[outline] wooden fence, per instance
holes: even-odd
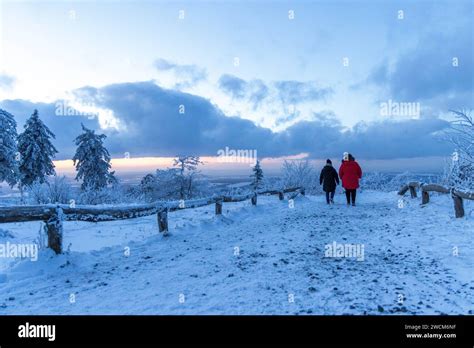
[[[157,222],[159,231],[167,236],[168,228],[168,213],[178,210],[191,209],[205,206],[215,204],[215,215],[222,215],[222,207],[224,202],[241,202],[250,198],[252,205],[257,205],[257,195],[278,195],[279,199],[283,201],[285,193],[291,193],[287,199],[293,199],[299,194],[305,195],[305,190],[301,187],[295,187],[282,190],[267,190],[250,193],[246,195],[232,196],[214,196],[207,198],[186,201],[184,200],[167,202],[159,201],[147,204],[120,206],[104,206],[82,205],[74,206],[62,204],[52,205],[12,206],[4,207],[0,207],[0,223],[22,222],[33,221],[44,221],[48,238],[48,247],[52,249],[58,254],[62,252],[62,221],[89,221],[96,222],[135,218],[157,214]]]
[[[422,197],[422,205],[428,204],[430,200],[429,192],[436,192],[441,193],[448,194],[450,193],[453,200],[456,218],[464,217],[465,213],[463,199],[474,200],[474,193],[470,192],[465,192],[451,188],[447,188],[441,185],[437,184],[426,184],[418,182],[411,182],[403,186],[402,186],[398,193],[398,194],[402,196],[409,190],[411,198],[417,198],[417,189],[420,189]]]

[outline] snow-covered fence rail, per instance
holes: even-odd
[[[65,216],[64,220],[101,221],[106,221],[132,218],[154,214],[160,207],[156,204],[129,205],[125,206],[96,206],[80,205],[74,206],[62,204],[56,205],[51,204],[47,205],[17,206],[0,207],[0,223],[15,222],[20,222],[46,220],[53,215],[57,208],[61,208]]]
[[[422,205],[428,204],[430,200],[429,192],[435,192],[447,194],[451,193],[451,196],[453,200],[456,218],[460,218],[465,215],[464,208],[463,199],[474,200],[474,192],[465,192],[451,188],[447,188],[441,185],[437,184],[427,184],[416,182],[410,182],[400,188],[398,194],[402,196],[408,191],[410,191],[411,198],[417,198],[417,191],[418,187],[421,191],[422,197]]]
[[[214,196],[207,198],[186,201],[182,200],[167,202],[159,201],[147,204],[117,206],[69,205],[61,204],[55,205],[51,204],[47,205],[16,206],[0,207],[0,223],[22,222],[35,221],[44,221],[46,230],[48,237],[48,246],[57,253],[62,253],[62,221],[90,221],[94,222],[105,221],[109,221],[134,218],[156,214],[159,231],[166,235],[168,231],[168,213],[178,210],[191,209],[205,206],[215,204],[215,214],[218,215],[222,214],[222,207],[224,202],[239,202],[250,199],[253,205],[257,205],[257,195],[278,195],[280,200],[284,199],[284,193],[293,193],[288,199],[292,199],[299,194],[305,195],[305,190],[301,187],[294,187],[281,190],[267,190],[236,196]]]

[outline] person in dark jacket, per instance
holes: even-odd
[[[337,172],[334,168],[330,159],[327,159],[326,164],[321,171],[320,176],[320,185],[323,184],[323,190],[325,191],[327,204],[334,203],[333,199],[335,194],[336,185],[339,185],[339,178]]]
[[[339,175],[342,181],[342,186],[344,187],[347,201],[347,205],[350,205],[352,200],[352,205],[355,206],[356,196],[356,191],[359,186],[359,181],[362,176],[362,172],[361,168],[354,158],[351,154],[344,153],[344,159],[339,169]]]

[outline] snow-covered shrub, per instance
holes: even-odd
[[[179,170],[173,167],[172,169],[156,170],[155,174],[147,174],[142,180],[139,186],[139,191],[148,202],[159,200],[174,199],[178,198],[181,186],[181,182],[178,174]]]
[[[268,176],[264,177],[262,182],[259,191],[274,190],[278,190],[290,187],[288,183],[286,182],[282,176],[275,177],[271,177]],[[248,193],[253,190],[251,184],[250,185],[250,189],[247,193]]]
[[[66,204],[72,198],[73,194],[71,185],[67,181],[65,176],[60,177],[55,176],[48,181],[48,188],[49,198],[52,203],[62,203]]]
[[[251,192],[252,190],[251,184],[247,184],[249,185],[241,186],[236,186],[238,187],[233,186],[229,187],[225,190],[223,191],[223,195],[228,196],[237,196],[247,194]]]
[[[77,204],[89,205],[108,204],[119,204],[131,202],[128,196],[124,191],[121,185],[117,184],[115,186],[98,189],[94,190],[94,189],[85,190],[81,191],[78,197]]]
[[[195,199],[200,198],[209,197],[215,194],[219,194],[219,193],[215,188],[209,181],[208,178],[202,175],[198,175],[196,179],[194,180],[193,189],[191,193],[192,194],[191,198]]]
[[[115,203],[111,196],[112,192],[107,188],[98,189],[97,190],[91,189],[81,191],[78,197],[77,203],[80,204],[87,205],[106,204]]]
[[[445,178],[446,184],[457,189],[473,191],[474,189],[474,118],[466,111],[452,111],[455,117],[447,134],[448,141],[454,146],[454,151],[452,155],[451,160],[445,171]]]
[[[402,173],[397,174],[391,179],[389,184],[387,186],[387,190],[392,191],[398,190],[404,185],[405,185],[410,182],[414,181],[418,181],[419,178],[414,174],[407,171]]]
[[[43,183],[36,181],[28,187],[27,191],[30,202],[37,204],[43,204],[56,203],[67,204],[73,197],[73,191],[71,185],[67,181],[66,177],[62,177],[54,176],[47,181]]]
[[[443,184],[449,187],[453,187],[460,190],[469,191],[474,191],[474,165],[470,163],[466,160],[465,155],[461,153],[459,154],[455,152],[456,156],[455,158],[448,162],[445,166],[443,178]]]
[[[46,204],[50,203],[50,201],[48,195],[48,187],[47,183],[43,183],[35,182],[27,188],[27,191],[30,203],[39,204]]]
[[[282,182],[283,186],[287,188],[292,187],[301,186],[305,188],[306,192],[311,193],[318,193],[322,191],[319,184],[319,173],[317,173],[315,168],[312,166],[308,160],[285,160],[283,164],[282,171]]]
[[[396,186],[399,183],[393,182],[392,184],[392,179],[390,175],[378,172],[365,172],[360,182],[361,191],[362,190],[388,191],[398,190],[400,188]]]
[[[396,174],[391,173],[365,172],[360,182],[361,190],[370,190],[390,192],[399,190],[403,186],[410,182],[431,183],[441,183],[441,177],[437,174],[419,174],[407,172]]]
[[[444,174],[444,184],[449,187],[453,187],[461,191],[474,192],[474,118],[466,111],[452,111],[455,116],[455,120],[451,123],[451,127],[447,135],[448,141],[453,145],[454,149],[450,159],[446,164]],[[469,213],[466,215],[471,216],[474,214],[473,201],[465,200],[465,208]]]
[[[135,191],[135,195],[149,202],[160,200],[173,200],[185,198],[190,199],[210,196],[215,193],[212,188],[207,178],[195,171],[183,174],[179,168],[171,168],[170,169],[156,170],[155,174],[148,174],[142,179],[140,184]]]

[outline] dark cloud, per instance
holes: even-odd
[[[159,71],[168,71],[173,72],[180,81],[176,85],[177,88],[187,87],[191,87],[202,81],[206,80],[207,76],[206,70],[195,65],[183,65],[171,62],[162,58],[155,60],[154,64],[155,68]]]
[[[341,156],[345,150],[360,158],[367,159],[388,159],[421,157],[438,155],[443,156],[449,154],[451,147],[439,139],[439,133],[449,126],[448,122],[438,119],[425,119],[394,121],[388,120],[371,123],[359,123],[351,129],[345,130],[337,119],[323,115],[317,115],[313,121],[300,121],[286,130],[276,135],[277,143],[281,146],[290,149],[292,153],[307,152],[314,158],[322,158],[330,156]]]
[[[420,40],[416,48],[401,55],[391,64],[386,60],[373,70],[366,82],[353,87],[358,87],[371,84],[387,90],[391,98],[401,101],[418,101],[423,102],[435,109],[440,108],[446,110],[450,108],[472,107],[474,94],[474,58],[472,28],[465,28],[452,34],[438,33],[432,33]],[[453,66],[453,59],[457,59],[458,67]]]
[[[218,150],[227,147],[237,149],[257,149],[259,157],[273,157],[298,154],[304,152],[315,158],[339,157],[345,150],[352,153],[359,159],[390,159],[448,155],[452,149],[447,144],[438,140],[438,134],[449,126],[448,122],[435,118],[422,118],[414,120],[386,120],[374,123],[360,123],[347,131],[331,111],[315,114],[312,120],[298,122],[285,130],[276,133],[266,128],[260,127],[248,120],[226,116],[209,101],[201,97],[173,90],[164,89],[151,82],[113,84],[101,88],[85,87],[75,92],[84,101],[113,111],[114,115],[126,129],[118,131],[106,131],[107,137],[106,143],[114,157],[122,157],[124,152],[129,152],[133,157],[146,156],[174,156],[178,154],[216,155]],[[21,125],[34,109],[38,108],[45,123],[56,133],[57,139],[55,143],[62,158],[70,158],[74,151],[72,141],[80,131],[80,123],[84,122],[90,128],[98,128],[97,121],[81,117],[64,117],[55,116],[55,104],[36,104],[25,101],[1,101],[0,107],[14,114]],[[180,105],[185,106],[185,114],[179,114]]]
[[[181,153],[207,155],[215,155],[218,149],[222,149],[226,146],[237,148],[248,146],[255,147],[259,141],[263,152],[271,153],[271,148],[262,140],[271,139],[272,134],[270,130],[257,126],[250,121],[235,117],[227,117],[205,98],[173,90],[164,89],[151,82],[141,82],[110,85],[99,89],[89,87],[79,91],[88,100],[93,100],[98,106],[113,110],[115,117],[119,119],[127,131],[110,133],[108,141],[113,153],[131,152],[130,154],[172,156]],[[184,107],[184,114],[180,114],[180,106]]]
[[[344,148],[353,153],[365,159],[380,159],[407,158],[433,156],[444,156],[449,154],[452,149],[450,145],[443,141],[441,135],[450,125],[447,121],[436,118],[422,118],[420,119],[410,119],[401,121],[387,120],[367,124],[362,122],[358,124],[350,130],[343,133],[341,143]]]

